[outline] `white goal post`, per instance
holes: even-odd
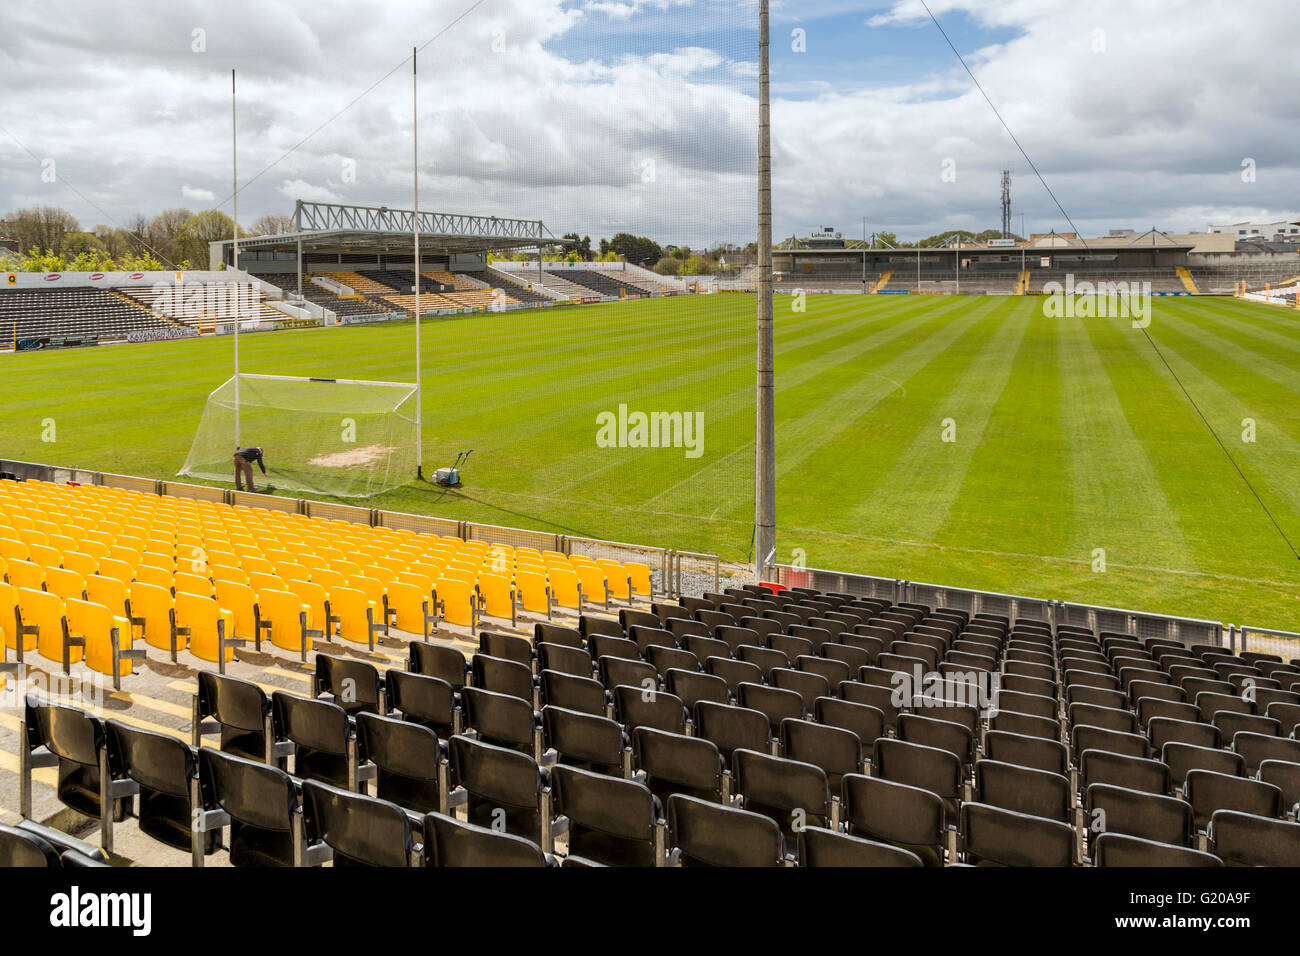
[[[264,486],[345,498],[368,498],[409,482],[415,477],[418,458],[417,385],[403,383],[249,374],[239,373],[210,393],[189,456],[179,475],[212,481],[233,482],[237,419],[241,445],[263,447],[267,476],[254,466],[255,487],[260,491]]]

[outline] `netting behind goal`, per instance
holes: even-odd
[[[238,395],[240,445],[263,447],[267,476],[254,465],[255,485],[347,498],[361,498],[376,495],[413,480],[417,465],[416,387],[412,384],[295,378],[243,374],[226,382],[210,394],[192,447],[180,476],[234,482],[233,456],[236,449],[236,390]]]

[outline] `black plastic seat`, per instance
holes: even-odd
[[[1094,844],[1095,865],[1099,867],[1218,867],[1223,865],[1222,861],[1212,854],[1190,848],[1160,843],[1130,835],[1106,832],[1098,836]]]
[[[43,868],[54,869],[62,867],[61,856],[57,848],[35,834],[13,827],[0,825],[0,868]]]
[[[430,728],[444,741],[459,731],[459,702],[455,691],[449,683],[440,678],[393,669],[387,672],[385,679],[389,705],[406,720]]]
[[[883,779],[925,789],[939,796],[944,802],[949,821],[955,823],[956,807],[963,794],[962,760],[958,755],[946,750],[891,738],[881,738],[876,741],[873,769]]]
[[[558,765],[551,770],[552,801],[558,827],[567,831],[569,853],[612,866],[661,866],[664,862],[663,812],[660,802],[644,784],[570,766]]]
[[[767,816],[702,800],[680,793],[668,798],[668,842],[672,848],[672,860],[682,866],[745,867],[782,866],[785,857],[784,842],[779,826]]]
[[[716,802],[724,800],[727,775],[723,759],[716,745],[706,739],[667,732],[641,725],[632,732],[633,763],[638,770],[637,777],[663,802],[673,793],[681,793]]]
[[[539,844],[543,836],[543,819],[549,811],[545,808],[545,796],[549,783],[549,775],[529,755],[457,734],[449,742],[451,773],[457,787],[456,800],[465,804],[469,822],[522,837]]]
[[[423,825],[424,861],[426,867],[544,867],[554,865],[554,860],[544,853],[538,845],[524,838],[467,823],[443,814],[431,813],[425,816]]]
[[[944,821],[945,809],[940,797],[924,789],[865,775],[848,775],[843,780],[842,801],[843,815],[848,833],[907,850],[915,855],[927,866],[943,866],[947,838]]]
[[[622,685],[613,689],[615,719],[629,732],[638,727],[645,726],[676,734],[685,734],[687,713],[682,700],[673,694],[661,691],[651,692],[638,687]]]
[[[528,639],[514,635],[480,631],[479,635],[479,653],[490,657],[512,661],[531,667],[534,654],[533,644]]]
[[[454,647],[429,643],[413,642],[409,645],[409,672],[438,678],[449,684],[458,693],[465,685],[470,666],[462,653]]]
[[[838,696],[845,701],[874,707],[880,711],[884,717],[886,727],[891,730],[896,729],[901,709],[895,699],[894,689],[890,687],[853,681],[847,681],[840,684]]]
[[[805,828],[798,835],[798,863],[802,867],[923,867],[922,860],[916,854],[901,848],[863,838],[816,827]]]
[[[328,847],[334,866],[404,867],[412,865],[415,854],[415,829],[409,816],[401,807],[385,800],[351,792],[310,780],[303,783],[303,833],[308,848]]]
[[[473,729],[482,741],[521,751],[536,760],[540,749],[540,717],[529,702],[518,697],[468,685],[462,692],[462,702],[464,706],[466,729]]]
[[[825,773],[830,793],[837,795],[841,792],[842,780],[846,774],[861,774],[864,769],[863,743],[858,735],[848,730],[800,719],[788,718],[782,721],[779,729],[783,755],[792,760],[817,766]],[[834,702],[834,697],[820,699]]]
[[[328,701],[308,699],[277,690],[272,696],[272,723],[277,754],[293,756],[293,774],[302,780],[313,779],[352,790],[356,790],[355,733],[344,708]]]
[[[704,661],[706,673],[719,677],[725,681],[732,696],[737,695],[740,683],[761,683],[763,679],[763,670],[755,664],[732,658],[710,657]]]
[[[448,757],[438,735],[431,729],[418,723],[366,713],[358,715],[356,724],[358,761],[374,763],[376,770],[376,797],[419,813],[447,811]]]
[[[1103,783],[1148,793],[1168,794],[1172,788],[1170,766],[1162,760],[1144,758],[1093,749],[1084,751],[1079,757],[1078,770],[1078,784],[1080,789],[1084,790],[1093,783]]]
[[[1190,846],[1193,829],[1192,810],[1190,805],[1181,799],[1131,790],[1107,784],[1093,784],[1085,790],[1084,807],[1091,842],[1101,832],[1122,833],[1176,846]]]
[[[1173,789],[1182,790],[1188,773],[1194,770],[1209,770],[1217,773],[1242,776],[1245,770],[1244,758],[1240,754],[1216,748],[1203,747],[1178,741],[1171,741],[1164,744],[1160,752],[1162,761],[1169,769],[1170,785]]]
[[[606,717],[549,706],[542,710],[543,740],[545,749],[553,750],[559,763],[613,776],[625,776],[630,742],[619,723]]]
[[[821,674],[813,670],[778,668],[769,673],[768,678],[771,685],[782,689],[795,691],[801,697],[804,714],[811,714],[817,698],[832,695],[833,689],[839,684],[834,684]],[[807,660],[839,665],[840,662],[827,661],[821,658],[807,657]],[[841,665],[846,672],[848,667]]]
[[[198,688],[195,696],[192,729],[192,745],[198,747],[205,732],[203,721],[212,718],[220,728],[220,750],[253,760],[264,761],[267,756],[271,701],[262,688],[251,682],[209,671],[200,671],[197,676]]]
[[[975,789],[979,803],[1010,811],[1070,823],[1073,805],[1069,778],[1064,775],[983,758],[975,763]]]
[[[858,739],[862,748],[864,760],[872,754],[875,740],[886,735],[885,715],[879,708],[831,697],[823,697],[814,702],[814,717],[817,723],[827,727],[839,728],[853,733]]]
[[[592,678],[594,671],[594,663],[585,649],[547,643],[543,643],[536,646],[537,658],[537,666],[539,671],[549,670],[588,679]]]
[[[384,700],[384,679],[375,666],[367,662],[317,653],[315,663],[314,691],[317,697],[323,697],[338,705],[351,717],[362,712],[383,713],[387,709]]]
[[[1199,831],[1208,828],[1211,817],[1217,811],[1230,810],[1262,817],[1280,817],[1283,813],[1281,789],[1271,784],[1248,778],[1198,769],[1188,771],[1184,785],[1184,795],[1192,808],[1194,825]]]
[[[673,668],[666,671],[664,676],[666,690],[680,699],[682,704],[687,710],[692,712],[696,703],[701,700],[708,700],[726,704],[730,698],[730,693],[726,682],[723,678],[703,672]]]
[[[604,685],[593,678],[547,669],[540,672],[540,696],[543,707],[553,706],[598,716],[606,716],[607,695]]]
[[[764,752],[740,749],[732,753],[732,776],[736,793],[743,796],[743,808],[769,816],[778,823],[787,839],[793,843],[796,832],[804,826],[834,826],[835,816],[825,771],[813,764],[770,755]]]
[[[661,678],[671,669],[678,669],[690,671],[697,671],[701,669],[700,661],[692,652],[678,648],[659,645],[651,645],[646,652],[646,661],[653,667]]]
[[[636,658],[630,659],[605,655],[597,659],[601,683],[610,690],[619,685],[636,686],[644,689],[655,690],[658,685],[658,673],[653,666]]]
[[[110,771],[114,778],[125,777],[139,789],[136,815],[142,832],[165,845],[193,852],[195,847],[193,822],[198,796],[198,763],[196,751],[185,743],[171,736],[126,726],[110,719],[106,724],[106,738]],[[196,849],[206,855],[216,849],[216,834],[208,834]]]
[[[770,740],[771,729],[768,716],[762,712],[736,705],[725,705],[710,701],[699,701],[694,712],[695,735],[715,743],[723,759],[729,762],[735,749],[765,750]]]
[[[25,718],[26,740],[18,743],[27,750],[21,757],[26,772],[20,782],[20,814],[27,819],[31,817],[31,770],[43,766],[57,766],[56,796],[63,804],[82,814],[99,819],[101,840],[106,849],[112,849],[112,823],[124,820],[129,806],[124,799],[108,796],[109,812],[101,816],[103,794],[111,788],[111,776],[105,746],[105,726],[101,719],[75,708],[51,704],[29,694],[25,700]]]
[[[516,697],[527,702],[532,706],[535,702],[535,680],[530,666],[518,662],[479,653],[474,655],[471,662],[471,673],[474,687]]]
[[[739,660],[758,666],[763,675],[765,680],[773,669],[789,667],[789,659],[783,652],[771,648],[743,645],[736,650],[735,655]]]
[[[554,645],[560,645],[578,649],[585,649],[585,642],[584,637],[580,630],[556,624],[544,622],[537,622],[534,627],[534,644],[548,643]]]
[[[198,753],[203,825],[206,831],[218,826],[229,825],[229,838],[225,841],[232,866],[265,866],[290,867],[300,863],[294,848],[301,842],[301,793],[295,780],[279,768],[203,747]]]
[[[984,745],[986,755],[991,759],[1063,775],[1069,772],[1069,755],[1066,747],[1058,740],[1009,732],[1004,730],[990,730],[985,734]]]
[[[1211,851],[1230,866],[1273,866],[1292,867],[1300,865],[1300,824],[1224,809],[1213,813],[1209,830]]]
[[[1075,862],[1076,837],[1074,828],[1062,822],[978,803],[967,803],[962,806],[961,829],[964,839],[964,859],[973,864],[1024,867],[1069,867]]]

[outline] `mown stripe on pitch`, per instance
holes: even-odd
[[[884,461],[893,463],[870,490],[865,492],[846,520],[845,526],[871,528],[874,534],[925,541],[934,540],[951,513],[994,410],[1009,379],[1013,365],[1031,320],[1027,309],[1002,309],[985,321],[988,330],[981,348],[968,350],[964,366],[947,389],[937,380],[927,400],[922,382],[917,382],[918,400],[928,414],[923,420],[909,423],[916,432],[908,444],[892,454],[875,441],[866,450],[868,457],[885,450]],[[941,424],[950,417],[956,425],[956,442],[943,442]]]
[[[1168,498],[1178,510],[1184,537],[1195,553],[1200,567],[1238,575],[1261,559],[1240,546],[1250,540],[1268,556],[1285,548],[1265,515],[1158,356],[1138,330],[1124,340],[1138,361],[1125,360],[1128,367],[1125,377],[1117,381],[1117,389],[1135,431],[1155,469]],[[1160,350],[1212,422],[1220,413],[1213,406],[1231,407],[1237,400],[1184,358],[1166,341],[1161,341]],[[1258,490],[1278,504],[1276,492],[1269,496],[1269,475],[1260,476],[1241,453],[1247,448],[1229,447]],[[1154,402],[1163,412],[1157,419],[1148,413]],[[1291,458],[1280,474],[1293,473],[1295,458]],[[1219,432],[1226,446],[1235,436]],[[1115,320],[1115,324],[1127,326],[1127,320]]]
[[[1142,335],[1130,327],[1117,327],[1092,319],[1058,319],[1061,332],[1062,417],[1066,449],[1069,453],[1075,516],[1071,553],[1086,560],[1101,548],[1107,561],[1126,564],[1155,564],[1193,570],[1200,567],[1179,526],[1179,511],[1161,482],[1145,445],[1140,441],[1117,390],[1114,378],[1129,374],[1123,338]]]

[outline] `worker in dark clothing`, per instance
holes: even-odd
[[[236,490],[244,490],[243,485],[246,481],[248,491],[255,492],[252,464],[256,461],[264,476],[267,472],[263,459],[263,447],[246,447],[236,451],[233,458]]]

